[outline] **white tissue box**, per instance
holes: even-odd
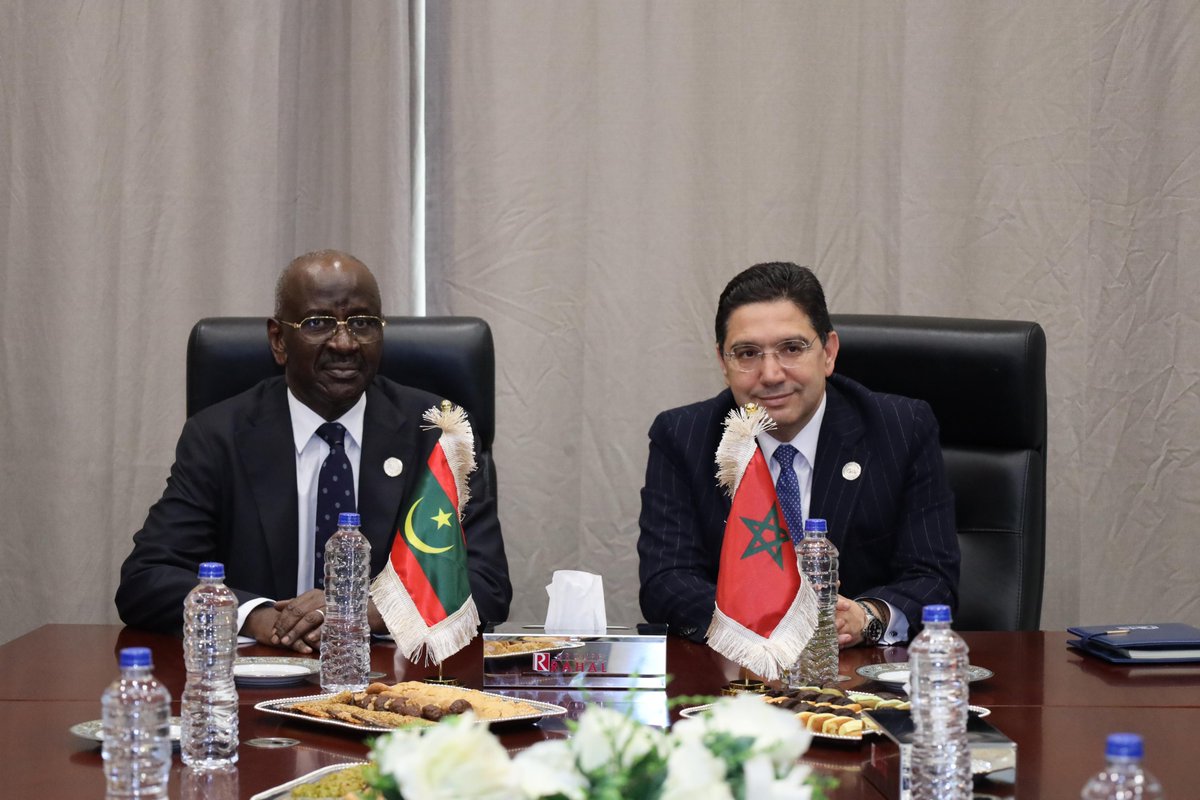
[[[576,687],[627,689],[666,689],[666,637],[619,632],[590,636],[547,634],[503,625],[497,632],[484,634],[483,683],[484,687]]]

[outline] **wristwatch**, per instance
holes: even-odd
[[[885,631],[883,623],[875,613],[870,604],[860,600],[856,601],[865,614],[866,621],[861,633],[862,639],[862,643],[866,645],[876,645],[882,637]]]

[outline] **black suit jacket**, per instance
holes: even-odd
[[[267,379],[248,391],[202,411],[186,421],[163,496],[151,507],[144,528],[134,535],[134,547],[122,567],[116,602],[122,620],[130,626],[178,632],[181,628],[183,598],[197,582],[198,564],[214,560],[225,564],[226,582],[242,602],[258,597],[290,598],[296,595],[298,509],[294,442],[284,377]],[[363,532],[371,544],[372,577],[383,569],[410,495],[441,432],[423,430],[422,412],[441,402],[437,396],[378,377],[367,388],[358,497]],[[512,592],[497,513],[494,473],[482,465],[470,477],[471,498],[464,512],[463,528],[467,540],[471,589],[482,621],[495,623],[506,620]],[[389,478],[382,469],[385,459],[400,458],[402,474]]]
[[[936,602],[956,606],[959,558],[952,494],[947,485],[936,421],[927,402],[872,392],[851,380],[834,374],[827,384],[827,405],[819,437],[809,515],[828,520],[829,537],[840,550],[841,595],[876,597],[890,602],[908,617],[911,635],[919,628],[922,606]],[[640,604],[647,621],[668,623],[673,633],[702,641],[713,614],[720,552],[731,501],[717,483],[715,457],[726,416],[736,403],[727,389],[712,399],[660,413],[650,429],[650,450],[640,518]],[[861,475],[853,481],[842,476],[844,465],[852,461],[861,465]]]

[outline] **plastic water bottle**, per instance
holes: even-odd
[[[910,694],[914,727],[912,754],[912,800],[969,800],[972,796],[972,773],[967,731],[967,719],[969,707],[968,678],[968,647],[961,637],[950,628],[951,614],[947,605],[928,605],[923,608],[922,620],[924,629],[909,646]]]
[[[838,680],[839,654],[835,619],[839,565],[839,553],[836,547],[827,537],[827,525],[825,519],[811,518],[804,522],[805,536],[797,550],[799,569],[816,594],[818,609],[816,630],[802,653],[798,664],[789,676],[789,684],[793,686],[806,685],[821,686]]]
[[[183,762],[195,769],[212,769],[234,764],[238,758],[238,697],[234,682],[233,665],[236,650],[237,598],[224,584],[224,568],[222,563],[207,562],[200,564],[198,584],[184,600],[184,656],[187,678],[181,701],[181,755]]]
[[[180,796],[181,800],[239,800],[239,774],[237,766],[230,766],[199,770],[192,767],[185,767],[180,774],[181,789]]]
[[[1130,733],[1113,733],[1107,737],[1105,753],[1107,762],[1105,768],[1090,779],[1083,789],[1081,795],[1082,800],[1162,800],[1164,794],[1158,781],[1142,768],[1143,744],[1141,736]]]
[[[149,647],[122,648],[119,655],[120,677],[109,686],[102,695],[102,723],[103,735],[102,754],[107,785],[106,798],[166,798],[171,760],[171,746],[169,726],[170,694],[151,674],[152,661]]]
[[[370,630],[367,615],[370,562],[370,544],[359,530],[360,516],[355,513],[339,513],[338,529],[327,542],[325,553],[325,615],[320,652],[321,687],[324,692],[361,691],[367,687],[370,662]]]

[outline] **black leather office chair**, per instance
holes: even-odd
[[[1043,589],[1046,503],[1046,339],[1040,325],[1030,322],[879,315],[835,315],[832,322],[841,342],[835,370],[875,390],[929,401],[940,425],[942,446],[949,480],[956,497],[956,517],[962,556],[959,605],[954,627],[964,630],[1038,630]]]
[[[494,473],[491,453],[495,431],[495,369],[493,340],[489,326],[481,319],[470,317],[387,317],[380,374],[400,383],[429,391],[462,406],[472,415],[475,431],[481,442],[481,452],[476,454],[479,468]],[[251,387],[264,378],[284,373],[275,362],[268,345],[266,317],[218,317],[202,319],[191,330],[187,348],[186,404],[188,417],[208,406]]]

